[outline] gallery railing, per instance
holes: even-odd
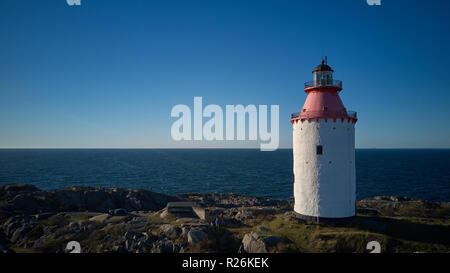
[[[342,88],[342,81],[340,80],[332,80],[320,79],[322,80],[317,80],[309,81],[305,83],[305,89],[308,88],[320,86],[335,86],[341,88]]]

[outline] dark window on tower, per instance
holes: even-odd
[[[323,153],[323,146],[321,145],[317,145],[316,148],[316,154],[318,155],[322,155]]]

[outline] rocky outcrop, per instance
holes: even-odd
[[[159,227],[159,229],[161,234],[166,237],[171,239],[175,239],[179,237],[182,231],[181,228],[178,227],[170,224],[164,224]]]
[[[243,252],[241,249],[241,252],[252,253],[268,253],[270,248],[275,247],[279,244],[284,242],[285,241],[281,238],[276,236],[264,236],[257,232],[250,232],[252,233],[245,234],[243,239],[242,242],[242,246]]]
[[[198,244],[202,242],[207,238],[208,234],[203,230],[190,230],[187,235],[188,241],[189,244],[194,245]]]
[[[72,187],[48,191],[42,191],[31,185],[15,184],[0,186],[0,211],[7,215],[9,211],[15,214],[31,214],[47,212],[76,211],[90,211],[99,212],[126,213],[123,211],[132,211],[136,210],[153,211],[159,210],[165,207],[168,202],[180,200],[179,198],[149,191],[135,189],[87,187]]]
[[[274,200],[266,198],[245,196],[229,193],[230,194],[216,193],[189,193],[185,194],[180,194],[176,196],[199,204],[204,207],[220,207],[225,208],[248,207],[277,207],[281,209],[284,208],[289,208],[293,206],[292,200]]]
[[[450,218],[450,202],[431,202],[404,197],[392,196],[377,196],[377,197],[365,199],[357,201],[357,213],[375,216],[402,216],[428,218]]]
[[[365,241],[379,240],[388,251],[406,251],[417,246],[428,246],[431,251],[450,251],[448,235],[450,223],[450,203],[436,203],[406,198],[382,196],[357,201],[358,216],[346,223],[326,224],[310,223],[296,217],[292,210],[293,200],[281,200],[216,193],[198,194],[192,193],[172,196],[141,190],[114,188],[73,187],[48,191],[43,191],[33,186],[16,184],[0,186],[0,253],[16,251],[23,252],[67,252],[66,246],[69,241],[79,241],[83,252],[153,253],[205,252],[259,253],[299,251],[320,252],[344,252],[365,251]],[[166,205],[170,202],[176,202],[174,208],[179,208],[181,203],[205,209],[205,217],[195,217],[185,214],[169,213]]]

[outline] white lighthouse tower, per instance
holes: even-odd
[[[294,192],[295,203],[294,210],[299,217],[309,220],[317,221],[329,219],[347,218],[355,215],[356,184],[355,165],[355,124],[357,120],[356,112],[347,111],[338,94],[342,89],[342,81],[333,79],[333,71],[323,59],[321,64],[313,70],[313,80],[305,83],[305,91],[308,95],[303,107],[300,112],[292,114],[291,121],[293,126]]]

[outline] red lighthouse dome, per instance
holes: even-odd
[[[357,121],[356,112],[347,111],[342,102],[338,94],[342,89],[342,81],[333,79],[333,71],[326,61],[322,60],[321,64],[313,70],[313,80],[305,83],[305,88],[304,90],[308,95],[301,112],[295,113],[292,116],[291,123],[295,122],[299,120],[303,122],[303,120],[317,119],[321,118],[326,120],[330,118],[335,119],[349,119],[353,122]]]

